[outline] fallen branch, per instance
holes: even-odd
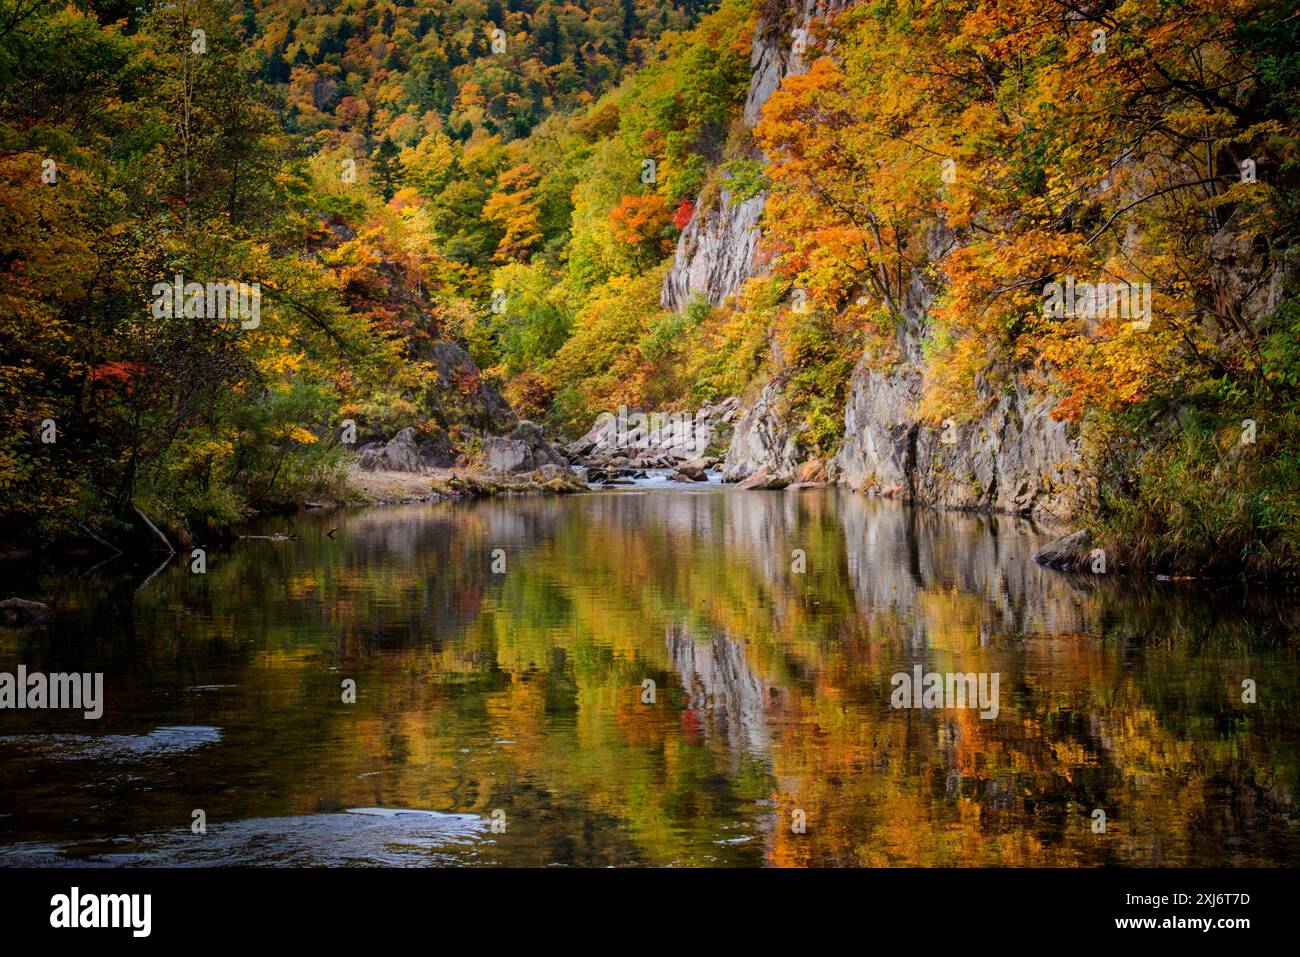
[[[162,543],[171,555],[175,555],[176,551],[166,537],[143,512],[139,507],[133,505],[132,507],[135,512],[144,523]]]
[[[79,523],[79,527],[89,538],[112,551],[118,556],[123,555],[122,551],[86,527],[84,523]]]

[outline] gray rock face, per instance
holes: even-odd
[[[715,206],[698,205],[679,239],[673,264],[665,278],[660,301],[665,309],[680,310],[696,294],[715,306],[737,291],[746,280],[759,273],[764,265],[759,255],[760,223],[767,197],[761,193],[733,206],[731,193],[723,188]],[[802,49],[816,29],[815,17],[834,14],[849,4],[844,0],[795,0],[790,5],[766,4],[756,28],[751,55],[751,80],[744,111],[744,123],[751,128],[759,121],[761,109],[786,76],[807,71]]]
[[[1026,390],[1015,377],[1006,387],[995,389],[986,382],[979,385],[980,398],[991,400],[987,412],[972,422],[947,421],[937,428],[918,422],[917,409],[921,394],[922,367],[907,360],[887,372],[872,368],[870,357],[861,360],[852,380],[845,413],[845,437],[835,460],[840,482],[855,489],[956,508],[988,509],[1017,513],[1046,513],[1064,519],[1075,513],[1080,449],[1067,424],[1052,420],[1049,401]]]
[[[743,411],[738,419],[723,465],[722,473],[724,481],[733,482],[741,481],[761,470],[776,475],[790,476],[797,465],[798,449],[794,434],[779,411],[781,380],[775,376],[763,386],[754,401]]]
[[[692,297],[697,295],[716,306],[740,288],[741,284],[756,273],[759,232],[758,226],[765,204],[765,194],[759,194],[733,207],[729,190],[722,190],[717,205],[707,208],[697,206],[679,239],[673,265],[666,276],[661,295],[661,306],[676,311],[684,307]]]
[[[1051,419],[1051,401],[1027,388],[1013,371],[995,381],[986,377],[977,381],[977,406],[984,411],[972,421],[949,420],[937,427],[921,422],[919,411],[926,359],[924,353],[925,317],[935,295],[923,273],[916,273],[904,296],[893,356],[887,362],[866,354],[858,362],[846,397],[844,437],[826,477],[858,490],[946,507],[1044,515],[1066,520],[1079,509],[1080,446],[1070,425]],[[739,481],[759,470],[791,479],[802,457],[797,430],[780,415],[784,359],[773,342],[770,378],[739,416],[723,470],[724,480]],[[939,262],[952,243],[951,235],[937,228],[930,238],[931,258]]]
[[[852,0],[796,0],[787,7],[783,4],[769,4],[757,25],[751,52],[751,80],[744,111],[744,121],[751,127],[757,125],[762,108],[786,76],[801,74],[808,69],[803,48],[810,39],[815,39],[816,25],[814,17],[833,15],[849,5]],[[803,31],[802,37],[795,36],[798,29]]]
[[[365,448],[359,454],[359,463],[361,468],[368,471],[390,471],[416,473],[423,471],[423,465],[416,439],[415,429],[407,427],[398,432],[396,436],[384,445]]]
[[[555,466],[567,472],[569,468],[567,460],[561,452],[547,441],[540,427],[526,420],[520,422],[509,436],[489,436],[482,441],[482,448],[486,465],[489,469],[508,472],[532,471],[547,466]]]
[[[946,420],[937,427],[919,421],[925,359],[922,346],[925,313],[933,299],[933,292],[918,272],[903,299],[903,317],[896,334],[898,361],[890,365],[865,354],[855,369],[846,401],[844,438],[834,463],[839,482],[857,490],[947,507],[1049,515],[1065,521],[1077,510],[1080,446],[1070,425],[1051,419],[1052,402],[1028,389],[1011,370],[996,382],[982,376],[976,380],[976,406],[985,411],[972,421]],[[942,236],[930,238],[935,259],[941,258]]]

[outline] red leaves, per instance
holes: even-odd
[[[673,214],[672,221],[678,231],[684,230],[694,212],[694,205],[692,201],[688,199],[683,199],[679,204]]]
[[[89,379],[92,387],[101,387],[129,394],[133,390],[132,379],[140,378],[150,369],[146,364],[126,361],[107,361],[90,368]]]

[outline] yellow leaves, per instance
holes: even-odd
[[[281,354],[261,363],[264,370],[273,373],[296,372],[302,368],[305,358],[303,352],[295,351]]]
[[[1165,111],[1164,118],[1170,129],[1175,132],[1190,134],[1194,136],[1203,136],[1210,133],[1231,131],[1236,125],[1236,119],[1227,109],[1211,110],[1198,105],[1188,105],[1181,108]]]
[[[213,438],[199,439],[179,447],[176,454],[168,464],[168,469],[178,475],[204,471],[228,461],[234,456],[237,436],[233,435],[227,438]]]
[[[502,172],[498,178],[497,189],[485,202],[482,213],[484,219],[497,225],[504,233],[494,257],[499,261],[521,258],[541,241],[540,214],[534,199],[535,188],[540,177],[537,171],[528,163],[521,163]]]

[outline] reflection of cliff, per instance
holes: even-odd
[[[696,552],[701,562],[711,557],[751,570],[742,587],[746,594],[757,588],[770,604],[764,631],[801,612],[798,606],[811,587],[818,602],[839,604],[849,598],[863,617],[896,616],[909,624],[917,641],[925,638],[925,594],[946,596],[946,603],[960,599],[973,611],[977,635],[1061,633],[1098,633],[1097,587],[1042,568],[1029,558],[1049,535],[1026,519],[910,508],[864,496],[830,490],[824,492],[641,496],[620,503],[611,496],[585,504],[597,519],[636,524],[637,534],[651,536],[671,557]],[[742,584],[734,570],[707,590],[713,600]],[[806,555],[806,573],[791,571],[796,548]],[[664,568],[662,581],[673,581],[681,572]]]
[[[893,506],[865,496],[845,495],[839,500],[845,555],[859,610],[865,614],[886,611],[912,612],[919,606],[922,592],[933,590],[970,596],[977,611],[977,627],[981,642],[993,635],[1097,631],[1098,624],[1093,593],[1069,578],[1039,566],[1029,558],[1045,537],[1031,522],[1013,517],[984,516]],[[919,615],[911,618],[914,640],[925,641],[925,618]]]
[[[121,621],[89,618],[99,603],[80,579],[60,583],[69,605],[45,634],[24,639],[20,657],[47,670],[89,667],[101,639],[113,684],[104,732],[136,735],[162,724],[219,727],[222,741],[155,763],[173,803],[132,804],[137,783],[111,776],[83,799],[110,808],[109,817],[77,807],[91,834],[166,830],[201,805],[219,821],[384,805],[510,816],[510,831],[478,859],[515,863],[1002,865],[1292,863],[1300,857],[1294,820],[1297,608],[1256,594],[1166,583],[1129,588],[1111,580],[1075,584],[1029,561],[1041,533],[1023,520],[916,509],[831,489],[805,492],[653,491],[309,515],[288,527],[296,541],[250,541],[212,555],[207,576],[193,576],[178,562],[133,598],[130,641]],[[49,793],[83,794],[43,751],[0,747],[0,776],[19,787],[0,795],[0,832],[67,835],[65,806],[31,799]],[[905,711],[889,706],[890,675],[919,661],[930,667],[1001,674],[1000,718],[985,721],[972,711]],[[1240,678],[1251,675],[1267,693],[1256,711],[1239,705]],[[1105,807],[1112,831],[1094,836],[1088,814]],[[358,703],[340,704],[339,680],[356,678]],[[507,573],[491,574],[490,551],[507,550]],[[807,834],[790,833],[792,810],[807,813]],[[645,677],[660,688],[656,705],[640,700]],[[792,572],[792,549],[806,552],[806,571]],[[218,781],[222,802],[204,806]]]
[[[672,663],[688,696],[687,707],[704,712],[720,735],[725,737],[730,747],[760,754],[765,753],[769,743],[764,707],[767,696],[765,686],[748,668],[744,644],[730,637],[720,635],[707,642],[696,642],[686,628],[670,626],[665,637]]]

